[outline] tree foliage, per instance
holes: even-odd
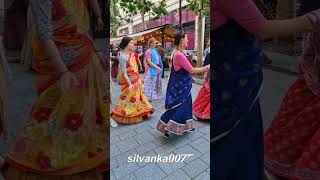
[[[143,15],[147,14],[148,12],[151,16],[151,19],[157,19],[161,17],[162,16],[167,14],[165,0],[162,0],[160,1],[156,4],[149,0],[121,0],[119,4],[123,11],[128,15],[126,19],[127,22],[130,22],[132,17],[138,14]]]
[[[188,3],[187,7],[188,9],[193,11],[197,16],[198,14],[200,9],[199,4],[199,0],[186,0]],[[204,16],[210,16],[210,0],[202,0],[203,2],[203,12]]]

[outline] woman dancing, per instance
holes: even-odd
[[[122,91],[118,102],[113,109],[111,115],[112,119],[122,124],[133,124],[142,122],[146,119],[150,118],[154,110],[144,94],[143,89],[143,82],[139,74],[136,56],[132,53],[135,47],[132,39],[128,37],[124,37],[121,42],[120,45],[121,50],[119,58],[120,69],[119,74],[119,82],[121,86]]]
[[[168,85],[166,94],[165,105],[166,110],[159,121],[157,126],[157,130],[165,137],[168,138],[170,133],[178,135],[182,135],[188,132],[192,132],[195,130],[192,126],[192,98],[191,94],[192,86],[192,74],[204,73],[209,70],[210,65],[205,67],[197,68],[193,68],[191,64],[183,52],[186,48],[188,43],[187,34],[183,31],[181,31],[176,34],[174,42],[176,48],[173,55],[172,66]]]

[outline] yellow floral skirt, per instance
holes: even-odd
[[[39,97],[33,105],[26,124],[22,133],[13,149],[6,158],[6,162],[12,167],[22,172],[59,176],[75,174],[99,168],[103,163],[107,168],[109,164],[109,97],[106,97],[106,72],[103,70],[96,54],[92,52],[91,59],[88,64],[84,64],[79,70],[72,70],[80,82],[80,86],[71,90],[69,94],[62,94],[55,81],[49,87],[47,82],[50,76],[38,75],[38,89],[42,89]]]
[[[128,87],[124,85],[122,87],[122,92],[119,99],[117,103],[113,109],[111,115],[112,119],[113,119],[119,123],[124,124],[134,124],[143,122],[146,119],[150,118],[152,113],[154,112],[154,110],[152,106],[148,101],[145,95],[144,94],[144,88],[141,80],[140,78],[137,82],[133,83],[134,87],[132,91],[128,92]]]

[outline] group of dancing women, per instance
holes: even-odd
[[[175,36],[174,45],[176,47],[172,53],[172,62],[168,85],[165,97],[165,111],[159,120],[156,128],[164,137],[169,138],[170,134],[181,135],[194,131],[192,124],[193,119],[209,121],[210,117],[209,91],[209,73],[210,65],[206,64],[204,67],[194,68],[184,53],[184,51],[187,47],[188,43],[187,35],[184,31],[180,31]],[[139,73],[138,57],[134,51],[135,47],[134,41],[128,37],[124,37],[119,46],[121,50],[119,54],[119,83],[121,87],[121,93],[119,98],[111,113],[111,118],[121,124],[134,124],[143,122],[151,117],[155,110],[150,103],[157,100],[163,99],[162,85],[163,61],[156,48],[157,42],[156,38],[149,38],[148,43],[149,48],[145,53],[143,66],[145,70],[144,81],[141,77]],[[191,93],[192,87],[192,74],[205,74],[204,85],[193,105]]]

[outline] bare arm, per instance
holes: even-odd
[[[89,5],[93,10],[94,14],[96,18],[101,18],[101,14],[99,4],[97,0],[89,0]]]
[[[148,58],[147,60],[147,64],[151,67],[158,69],[160,68],[156,65],[152,63],[151,58]]]
[[[120,69],[126,82],[129,86],[132,84],[130,80],[129,79],[128,74],[127,76],[126,61],[127,60],[125,55],[125,57],[120,56],[119,59],[119,61]]]
[[[208,71],[208,68],[206,67],[200,67],[198,68],[193,68],[191,72],[191,74],[200,74],[204,73]]]
[[[283,20],[277,20],[267,21],[264,26],[258,30],[255,34],[256,34],[258,38],[263,40],[275,37],[287,36],[298,33],[307,32],[311,30],[312,29],[312,25],[309,20],[307,16],[301,16],[293,19]]]
[[[61,73],[66,71],[68,70],[61,57],[57,47],[54,42],[52,36],[53,32],[52,21],[52,10],[53,2],[52,0],[48,0],[40,2],[40,0],[32,0],[34,1],[30,1],[31,8],[34,20],[36,25],[37,33],[45,53],[55,69],[56,69],[57,73]]]

